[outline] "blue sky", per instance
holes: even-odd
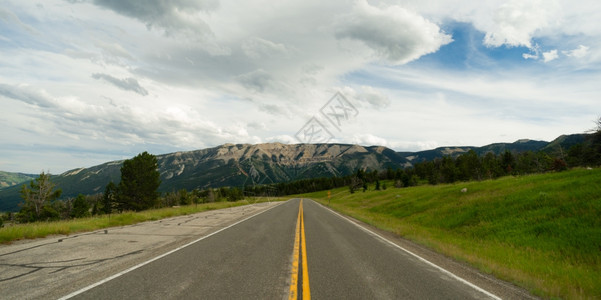
[[[263,2],[252,0],[236,3],[213,0],[148,1],[68,0],[25,1],[6,0],[0,8],[0,146],[0,170],[34,173],[44,170],[56,173],[134,156],[144,150],[156,154],[210,147],[228,143],[302,142],[308,122],[314,118],[330,136],[329,142],[383,145],[398,151],[424,150],[442,146],[483,145],[527,138],[549,141],[562,134],[580,133],[592,128],[601,111],[601,5],[599,1],[528,0],[492,1],[434,0],[377,1],[357,0]],[[337,92],[345,99],[336,105],[357,113],[334,127],[324,112]]]

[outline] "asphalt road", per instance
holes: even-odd
[[[300,200],[293,199],[161,258],[153,261],[83,292],[72,295],[74,299],[286,299],[290,292],[291,272],[295,254],[295,240],[299,239],[298,228],[306,233],[300,241],[307,247],[300,247],[300,264],[297,265],[309,286],[311,297],[315,299],[491,299],[493,295],[472,286],[363,229],[307,198],[303,202],[304,226],[297,226]]]
[[[22,240],[7,244],[0,244],[0,299],[14,299],[18,300],[29,299],[57,299],[127,270],[142,263],[159,258],[185,245],[217,233],[248,218],[281,204],[283,202],[265,202],[208,211],[158,220],[67,235],[52,235],[45,238]]]

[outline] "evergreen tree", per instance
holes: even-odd
[[[76,218],[86,217],[90,215],[89,211],[90,207],[87,201],[86,200],[84,195],[80,194],[75,198],[72,205],[71,216],[71,217]]]
[[[135,157],[124,162],[121,171],[121,180],[118,187],[118,200],[123,209],[128,210],[133,210],[138,211],[148,209],[157,205],[159,194],[157,190],[161,182],[157,164],[157,160],[155,156],[144,152]]]
[[[400,179],[403,187],[409,187],[410,185],[410,177],[408,173],[406,172],[402,172]]]
[[[507,175],[508,175],[512,174],[515,167],[515,161],[513,155],[509,150],[505,150],[505,151],[502,156],[501,161],[501,165],[503,172]]]
[[[448,183],[452,183],[458,180],[458,170],[452,157],[448,156],[444,156],[442,160],[441,168],[441,172],[443,177],[443,182]]]
[[[499,162],[497,156],[492,152],[487,152],[482,160],[482,165],[484,176],[488,177],[488,179],[491,179],[496,178],[500,176],[502,172],[501,171]]]
[[[116,201],[117,190],[117,186],[111,181],[110,181],[105,188],[105,189],[102,200],[102,212],[106,214],[110,214],[112,211],[113,205]]]
[[[21,195],[25,202],[20,212],[21,219],[26,222],[39,220],[43,218],[53,218],[58,216],[58,214],[49,204],[62,195],[60,189],[55,190],[55,184],[50,181],[50,174],[42,172],[35,180],[30,181],[29,188],[27,185],[23,185],[21,191]]]
[[[386,178],[384,179],[390,180],[394,179],[395,174],[391,167],[388,167],[386,173]]]

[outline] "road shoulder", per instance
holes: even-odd
[[[58,298],[158,256],[254,215],[258,214],[280,204],[280,202],[255,204],[203,212],[191,215],[181,216],[155,221],[146,222],[128,226],[116,227],[68,236],[56,236],[0,246],[0,288],[3,292],[2,299],[37,299]]]
[[[458,261],[412,241],[403,238],[393,233],[381,229],[333,210],[327,206],[315,201],[313,202],[325,208],[329,211],[366,230],[405,250],[410,252],[423,259],[482,289],[491,293],[503,299],[539,299],[526,290],[511,283],[499,279],[490,274],[486,274],[463,262]]]

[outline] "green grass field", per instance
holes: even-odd
[[[417,242],[458,260],[466,262],[485,272],[520,285],[537,295],[549,298],[582,299],[601,298],[601,169],[577,169],[565,172],[517,177],[504,177],[497,180],[404,188],[389,188],[384,191],[370,191],[350,194],[348,188],[332,190],[331,207],[335,210]],[[302,195],[327,205],[327,191]],[[467,187],[466,194],[460,191]]]
[[[217,202],[202,204],[149,210],[138,212],[126,212],[118,214],[105,215],[82,218],[64,221],[46,222],[39,222],[6,226],[0,229],[0,243],[9,243],[16,240],[27,239],[40,238],[56,234],[60,234],[67,235],[76,233],[96,230],[109,227],[130,225],[142,222],[162,219],[182,215],[186,215],[205,211],[232,207],[245,205],[257,202],[266,202],[268,199],[255,199],[251,201],[243,200],[235,202]]]

